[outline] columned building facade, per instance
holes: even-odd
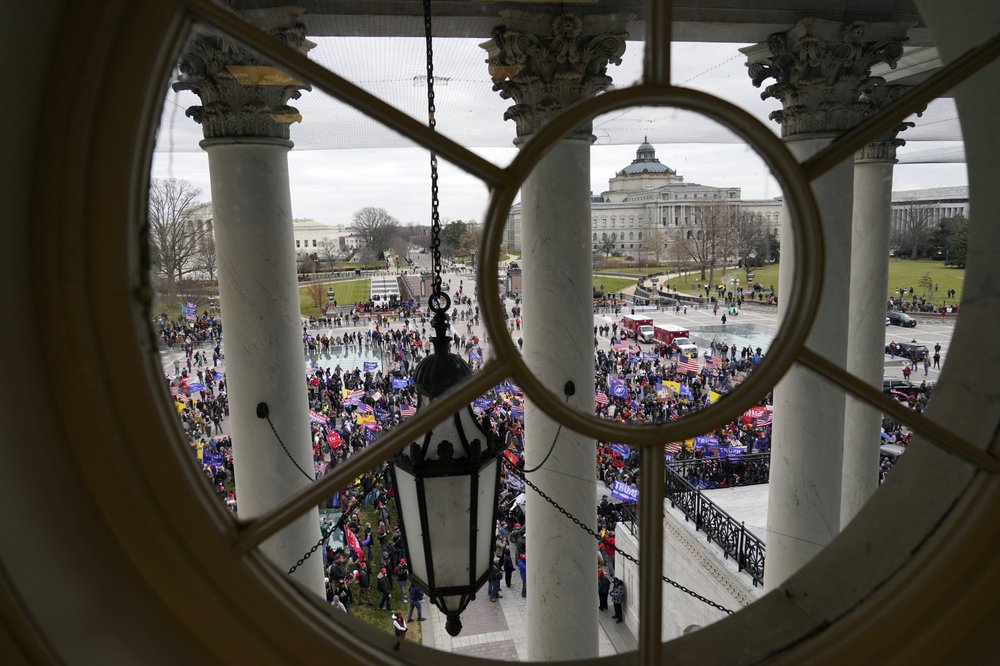
[[[724,205],[760,215],[761,226],[769,233],[780,237],[782,199],[742,199],[740,187],[703,185],[689,182],[657,158],[655,148],[646,140],[636,149],[636,158],[609,179],[608,189],[598,195],[591,195],[591,241],[596,255],[605,247],[616,255],[638,258],[675,258],[675,251],[681,241],[700,237],[704,210],[709,207]],[[505,231],[505,240],[510,250],[521,251],[522,216],[520,203],[512,206]]]

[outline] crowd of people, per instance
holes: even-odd
[[[319,477],[417,412],[418,396],[411,379],[414,367],[429,351],[429,313],[402,303],[395,311],[361,305],[344,313],[307,321],[302,330],[315,474]],[[714,341],[701,359],[688,357],[666,345],[644,350],[624,339],[616,323],[595,327],[595,411],[601,418],[626,423],[666,422],[703,409],[741,382],[763,359],[763,350]],[[396,635],[406,636],[406,622],[423,620],[423,593],[410,579],[398,522],[393,520],[393,491],[385,464],[358,477],[353,485],[330,498],[325,506],[340,512],[338,520],[325,520],[321,528],[331,544],[323,549],[328,601],[349,614],[354,604],[373,604],[372,587],[379,597],[377,609],[392,613]],[[193,321],[158,318],[160,337],[166,349],[185,351],[168,380],[188,442],[228,509],[236,511],[231,442],[221,426],[229,414],[219,320],[206,314]],[[517,583],[513,573],[519,572],[521,596],[526,596],[526,516],[523,509],[524,397],[517,385],[503,382],[472,405],[481,423],[506,449],[496,527],[498,531],[487,595],[494,602]],[[770,450],[770,396],[752,411],[702,437],[665,446],[665,454],[694,486],[706,488],[752,483],[764,474],[762,464],[744,456]],[[595,543],[600,610],[613,601],[616,621],[623,621],[624,583],[614,575],[615,529],[623,511],[606,499],[597,507],[599,540]],[[460,282],[453,296],[453,341],[474,368],[483,360],[483,349],[473,327],[479,325],[479,310]],[[598,477],[610,487],[617,482],[637,487],[640,450],[609,442],[598,442],[595,461]],[[503,295],[504,313],[512,333],[521,328],[521,303],[517,295]],[[342,351],[382,359],[347,369],[329,362]],[[408,605],[408,617],[394,609],[393,600],[398,589],[397,609]],[[619,302],[607,300],[604,307],[617,308]]]

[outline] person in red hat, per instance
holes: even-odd
[[[598,569],[598,580],[599,610],[603,611],[608,609],[608,597],[611,587],[611,582],[609,577],[605,576],[603,569]]]

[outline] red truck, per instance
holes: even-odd
[[[686,354],[697,356],[698,352],[697,346],[692,343],[690,339],[690,331],[680,326],[668,324],[654,326],[653,331],[653,340],[659,345],[673,347]]]
[[[653,322],[651,318],[632,315],[623,315],[621,327],[623,333],[623,337],[633,337],[639,342],[653,342]]]

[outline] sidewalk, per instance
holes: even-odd
[[[515,570],[510,589],[501,583],[501,598],[495,603],[489,601],[485,586],[462,614],[461,619],[464,628],[458,637],[451,637],[445,630],[445,615],[424,600],[425,622],[423,628],[423,644],[434,649],[465,655],[503,660],[527,661],[527,599],[521,596],[521,581],[519,575]],[[609,611],[599,611],[598,644],[601,657],[637,650],[637,642],[625,623],[616,623]],[[593,601],[596,610],[598,602],[596,595]]]

